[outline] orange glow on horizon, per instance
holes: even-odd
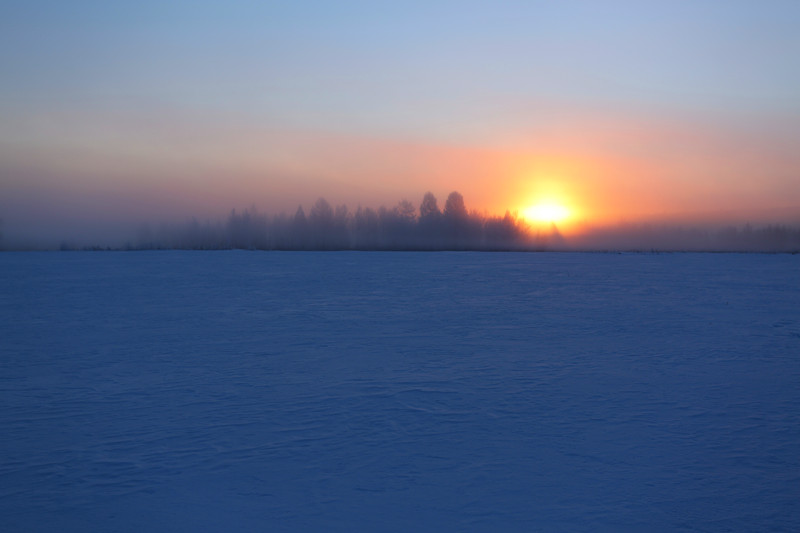
[[[543,223],[552,223],[556,224],[566,220],[570,215],[570,210],[562,204],[548,201],[549,202],[542,202],[527,208],[522,212],[522,216],[530,222]]]
[[[542,132],[513,143],[482,146],[296,129],[267,128],[246,121],[223,127],[210,118],[179,115],[171,116],[84,114],[74,112],[41,128],[41,135],[0,147],[0,159],[11,171],[4,185],[19,192],[18,198],[32,198],[26,210],[32,217],[73,205],[101,220],[114,218],[103,211],[110,205],[130,219],[153,221],[224,216],[231,210],[253,206],[270,214],[294,213],[299,204],[307,210],[319,196],[355,211],[359,206],[391,208],[405,198],[418,210],[423,195],[431,190],[442,208],[451,191],[462,193],[468,211],[501,217],[509,211],[537,231],[555,224],[564,234],[575,235],[591,227],[648,221],[690,222],[705,221],[797,220],[796,169],[800,167],[800,158],[785,134],[750,136],[701,124],[643,121],[618,116],[599,124],[590,117],[576,120],[554,133]],[[33,128],[20,119],[17,129]]]

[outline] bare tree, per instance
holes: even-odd
[[[399,218],[406,221],[413,221],[415,218],[415,214],[416,210],[411,202],[403,198],[397,205],[394,209]]]

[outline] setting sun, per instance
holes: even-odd
[[[544,223],[555,223],[560,222],[568,218],[570,214],[569,209],[562,205],[554,203],[541,203],[536,205],[529,207],[523,211],[523,217],[530,221]]]

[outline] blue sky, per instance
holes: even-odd
[[[2,24],[3,105],[29,105],[171,108],[253,114],[261,119],[306,126],[458,137],[459,117],[505,126],[521,114],[534,118],[537,107],[558,106],[598,109],[645,109],[651,112],[783,113],[800,111],[799,4],[795,2],[384,2],[289,2],[273,4],[258,2],[32,2],[7,2]]]

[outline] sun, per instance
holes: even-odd
[[[543,202],[526,208],[523,212],[523,217],[530,221],[541,223],[559,223],[570,217],[570,210],[562,204],[551,202]]]

